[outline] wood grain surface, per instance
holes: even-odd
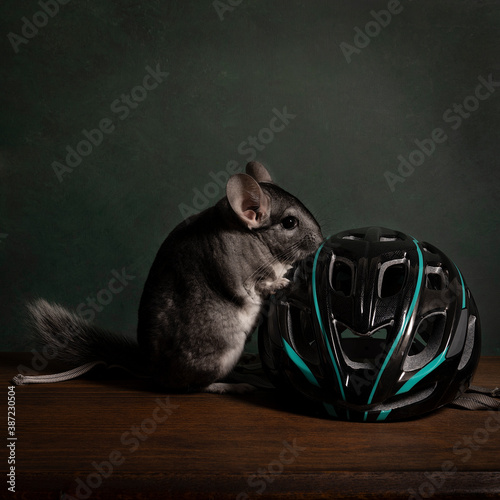
[[[500,498],[500,412],[470,411],[446,408],[418,420],[399,423],[354,423],[335,421],[304,413],[282,401],[275,391],[261,391],[241,396],[202,394],[165,394],[128,375],[96,371],[76,380],[54,384],[15,387],[16,403],[15,493],[8,491],[6,481],[0,488],[0,498],[25,499],[133,499],[174,499],[319,498]],[[1,353],[0,358],[4,390],[3,404],[5,416],[8,387],[18,365],[30,366],[32,355],[24,353]],[[481,360],[475,379],[476,385],[500,386],[500,357],[486,357]],[[6,455],[2,462],[2,471],[8,471]]]

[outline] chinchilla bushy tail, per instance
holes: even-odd
[[[76,367],[90,363],[103,362],[109,366],[118,365],[138,375],[146,375],[146,364],[142,359],[137,343],[124,336],[117,335],[94,326],[76,314],[57,304],[53,304],[41,299],[27,305],[30,314],[29,321],[33,340],[49,354],[52,359],[60,360],[70,367]]]

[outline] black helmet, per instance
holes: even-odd
[[[321,404],[331,417],[359,421],[385,421],[412,418],[450,403],[462,394],[469,386],[480,356],[480,326],[478,313],[473,297],[456,265],[437,248],[400,232],[380,227],[372,227],[341,232],[327,239],[311,257],[300,262],[291,270],[292,285],[271,299],[267,320],[259,330],[259,350],[264,366],[273,383]]]

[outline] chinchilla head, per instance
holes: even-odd
[[[285,264],[291,264],[305,257],[317,249],[323,239],[320,227],[312,214],[297,198],[273,183],[270,175],[263,165],[256,162],[252,162],[247,165],[246,174],[236,174],[229,179],[226,191],[229,204],[243,225],[268,248],[273,257],[278,261]]]

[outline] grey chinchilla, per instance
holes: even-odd
[[[242,392],[251,389],[245,384],[230,384],[222,382],[238,362],[247,340],[258,322],[266,296],[288,285],[288,280],[284,276],[292,264],[315,251],[323,239],[320,228],[314,217],[299,200],[272,182],[270,174],[261,163],[251,162],[246,166],[246,174],[235,174],[228,180],[225,197],[213,206],[179,224],[168,236],[158,251],[146,281],[139,308],[137,343],[125,337],[100,329],[62,306],[40,299],[28,305],[36,339],[56,351],[59,359],[72,367],[95,361],[121,365],[139,373],[149,375],[167,389],[183,391]]]

